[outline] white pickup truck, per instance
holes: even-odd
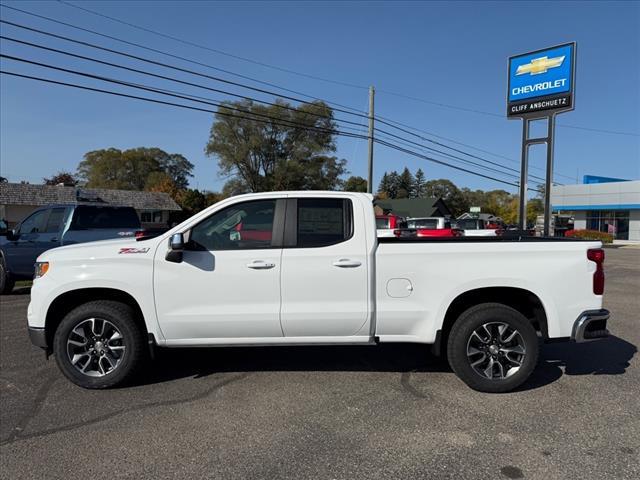
[[[453,370],[469,387],[486,392],[507,392],[525,382],[537,364],[539,343],[559,339],[583,341],[606,336],[607,311],[602,309],[604,251],[600,243],[538,238],[378,238],[371,194],[338,192],[273,192],[232,197],[217,203],[157,238],[138,241],[133,239],[111,240],[55,248],[39,256],[28,311],[29,334],[33,343],[54,354],[61,371],[75,384],[88,388],[106,388],[130,380],[155,348],[248,345],[376,344],[386,342],[409,342],[430,345],[435,353],[445,352]]]

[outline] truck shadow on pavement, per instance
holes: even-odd
[[[370,346],[236,347],[185,349],[158,349],[156,358],[144,379],[138,379],[137,385],[161,383],[186,377],[201,378],[217,373],[224,372],[302,371],[313,372],[347,371],[412,373],[431,372],[452,372],[445,357],[437,357],[431,354],[427,346],[412,344],[387,344],[374,347]],[[547,344],[541,347],[539,364],[529,380],[516,390],[521,391],[536,389],[554,382],[564,375],[615,375],[624,374],[637,350],[636,346],[616,336],[611,336],[603,340],[580,344],[570,342]]]

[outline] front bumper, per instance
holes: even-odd
[[[42,348],[47,349],[48,345],[44,328],[29,327],[28,330],[31,343],[36,346]]]
[[[571,336],[571,340],[578,342],[585,342],[606,337],[610,334],[606,327],[610,314],[608,310],[604,309],[592,310],[583,312],[576,320],[574,323]]]

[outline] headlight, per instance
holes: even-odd
[[[41,277],[45,275],[49,269],[49,262],[36,262],[35,265],[34,279],[36,279]]]

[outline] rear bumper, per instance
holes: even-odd
[[[610,334],[606,327],[610,314],[608,310],[604,309],[598,310],[591,310],[583,312],[576,320],[574,323],[571,336],[571,340],[578,342],[585,342],[606,337]]]
[[[47,341],[44,327],[43,328],[28,327],[29,337],[32,344],[38,347],[46,349],[47,347]]]

